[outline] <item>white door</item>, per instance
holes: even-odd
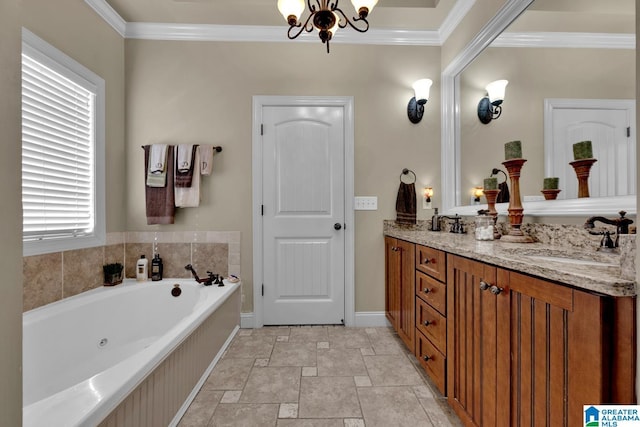
[[[305,324],[338,324],[344,322],[345,298],[345,208],[344,204],[345,154],[344,107],[318,106],[264,106],[262,111],[263,125],[262,146],[263,242],[263,325]]]
[[[613,102],[606,100],[588,100],[589,105],[581,107],[577,105],[570,107],[553,109],[550,119],[551,141],[545,141],[545,150],[550,149],[553,154],[547,163],[546,176],[555,176],[560,177],[561,199],[572,199],[577,197],[578,181],[574,170],[569,163],[573,161],[573,144],[585,140],[592,140],[593,156],[597,161],[591,168],[589,180],[590,197],[618,196],[636,194],[636,172],[635,137],[631,126],[635,119],[635,109],[630,105],[633,101],[622,100],[615,102],[621,105],[607,105]],[[603,104],[598,108],[598,101]]]

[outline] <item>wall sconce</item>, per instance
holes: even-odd
[[[474,187],[473,192],[473,203],[477,205],[480,204],[480,196],[481,198],[484,194],[484,192],[483,187]]]
[[[429,79],[421,79],[414,82],[413,87],[415,95],[409,102],[407,110],[408,116],[410,121],[415,124],[420,122],[423,116],[424,110],[424,106],[427,102],[429,97],[430,88],[433,82]]]
[[[479,120],[484,124],[488,124],[493,120],[498,118],[501,114],[502,109],[501,105],[504,99],[506,86],[507,86],[508,82],[507,80],[497,80],[486,85],[487,95],[481,99],[478,105],[477,112]]]
[[[424,187],[423,194],[423,209],[431,209],[432,207],[431,198],[433,195],[433,188],[431,187]]]

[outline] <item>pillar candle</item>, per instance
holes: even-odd
[[[497,178],[491,177],[484,179],[484,190],[496,190],[498,187]]]
[[[510,141],[505,144],[505,160],[516,159],[522,158],[522,148],[521,141]]]
[[[573,144],[573,148],[574,160],[588,159],[593,158],[592,147],[592,141],[582,141],[577,143]]]
[[[559,178],[557,177],[546,177],[548,178],[544,178],[543,185],[543,189],[558,189]]]

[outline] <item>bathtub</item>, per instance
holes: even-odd
[[[96,289],[23,313],[23,426],[74,426],[119,425],[117,421],[128,413],[137,420],[134,425],[175,425],[240,326],[240,285],[225,282],[225,287],[204,286],[191,279],[166,279],[158,282],[137,282],[127,279],[121,285]],[[177,297],[171,296],[171,290],[178,283],[183,293]]]

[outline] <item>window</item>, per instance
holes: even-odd
[[[22,191],[24,256],[103,245],[105,241],[104,194],[104,80],[72,59],[23,28],[22,63]]]

